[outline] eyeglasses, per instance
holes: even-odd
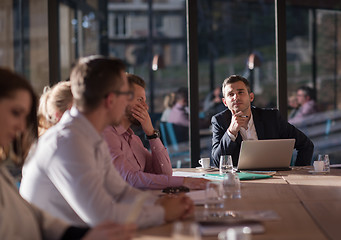
[[[134,97],[134,92],[132,91],[113,91],[111,92],[117,95],[126,95],[128,99],[128,100],[132,100]]]
[[[106,98],[108,97],[110,93],[113,93],[119,96],[120,95],[126,95],[129,101],[131,101],[134,97],[134,92],[132,91],[122,91],[114,90],[116,91],[111,91],[104,96]]]

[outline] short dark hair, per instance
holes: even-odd
[[[182,87],[181,87],[176,91],[175,96],[176,101],[181,100],[186,100],[184,101],[188,102],[188,88]]]
[[[98,107],[103,98],[113,91],[117,91],[123,83],[121,76],[121,73],[125,71],[125,65],[122,60],[114,58],[109,58],[102,56],[90,56],[86,57],[80,58],[72,71],[70,76],[71,88],[74,99],[75,106],[82,112],[91,112],[97,107]]]
[[[7,69],[0,68],[0,99],[9,98],[13,98],[17,90],[25,90],[30,94],[32,102],[31,108],[26,120],[26,129],[20,137],[20,138],[15,139],[13,145],[15,154],[20,158],[15,163],[21,164],[24,160],[28,152],[31,145],[38,135],[37,105],[38,102],[37,97],[32,87],[28,81],[23,77]],[[22,162],[17,162],[21,160]]]
[[[146,85],[145,81],[140,77],[136,75],[128,73],[126,73],[129,85],[132,86],[132,84],[138,84],[136,85],[140,86],[145,89]]]
[[[247,79],[241,76],[237,75],[231,75],[231,76],[227,78],[223,81],[222,88],[223,95],[225,96],[226,87],[229,83],[230,84],[240,81],[244,83],[247,89],[248,93],[251,93],[251,90],[250,85]]]
[[[297,91],[300,90],[304,92],[305,96],[309,96],[310,99],[315,100],[315,93],[313,89],[311,87],[307,86],[300,86],[297,90]]]

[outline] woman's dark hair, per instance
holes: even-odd
[[[300,90],[304,92],[305,96],[307,96],[312,100],[316,100],[315,92],[314,91],[311,87],[307,86],[300,86],[297,90],[297,91]]]
[[[13,143],[13,148],[14,152],[17,156],[20,162],[16,161],[16,163],[21,164],[25,158],[27,154],[32,143],[36,140],[38,135],[37,118],[37,98],[32,87],[28,81],[23,77],[7,69],[0,68],[0,99],[9,98],[13,98],[17,90],[23,90],[27,91],[31,95],[32,103],[30,111],[27,117],[26,122],[27,130],[15,139]]]
[[[188,102],[188,89],[184,87],[180,87],[176,92],[175,95],[176,101],[181,100],[186,100],[184,101]]]

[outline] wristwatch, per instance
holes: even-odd
[[[153,134],[148,136],[146,134],[146,139],[148,140],[158,138],[160,138],[160,131],[156,129],[154,129]]]

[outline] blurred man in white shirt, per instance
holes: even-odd
[[[193,202],[183,195],[175,198],[164,198],[158,199],[151,194],[142,192],[132,187],[123,180],[112,164],[110,154],[106,143],[100,135],[106,126],[119,124],[129,101],[133,98],[133,94],[130,90],[125,73],[125,66],[121,60],[94,56],[80,59],[72,71],[70,79],[74,102],[72,109],[66,112],[58,124],[48,130],[39,140],[23,170],[23,178],[20,192],[24,198],[55,216],[75,225],[82,226],[87,225],[94,226],[105,220],[111,220],[122,223],[133,220],[139,227],[148,227],[183,218],[193,213]]]

